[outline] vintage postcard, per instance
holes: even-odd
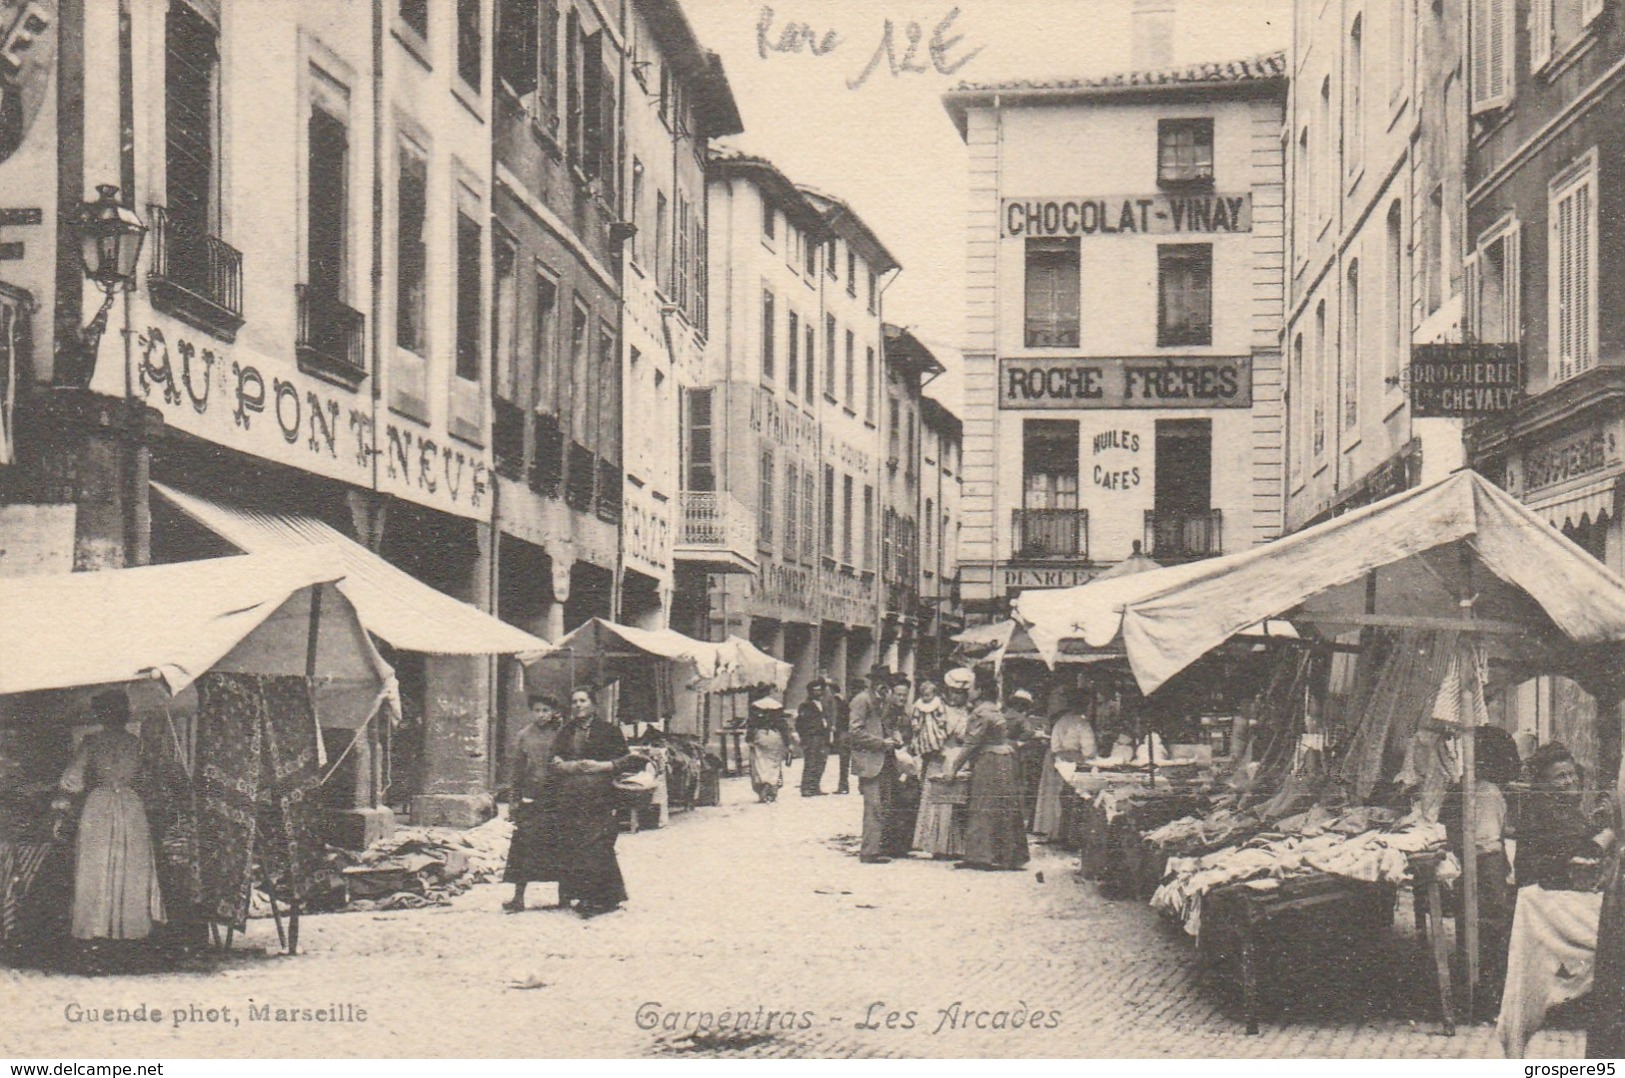
[[[0,0],[0,1058],[57,1067],[207,1058],[1606,1058],[1625,1054],[1625,886],[1620,791],[1625,645],[1625,313],[1605,301],[1625,260],[1625,187],[1606,181],[1625,141],[1625,6],[1599,0]]]

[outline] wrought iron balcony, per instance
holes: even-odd
[[[1048,559],[1087,561],[1089,556],[1088,511],[1084,509],[1015,509],[1012,513],[1013,558],[1017,560]]]
[[[1222,533],[1222,513],[1219,509],[1183,510],[1149,510],[1145,512],[1144,545],[1150,557],[1165,563],[1192,560],[1216,556],[1223,552]]]
[[[148,281],[154,305],[230,342],[242,324],[242,253],[206,230],[173,218],[164,206],[152,204],[148,206],[152,255]]]
[[[675,559],[718,573],[754,572],[757,564],[755,554],[755,528],[752,516],[735,498],[725,492],[707,491],[683,491],[680,495],[681,516],[675,548]]]
[[[366,377],[365,316],[321,291],[304,284],[296,284],[297,318],[296,350],[301,367],[354,386]]]

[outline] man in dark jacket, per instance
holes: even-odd
[[[829,690],[827,683],[819,677],[808,684],[808,697],[798,708],[795,729],[801,744],[804,762],[801,783],[801,796],[818,796],[823,794],[821,783],[829,752],[830,738],[834,728],[834,717],[828,704]]]

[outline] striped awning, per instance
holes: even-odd
[[[1559,529],[1579,525],[1584,521],[1595,523],[1605,516],[1612,518],[1615,514],[1615,494],[1620,476],[1613,476],[1586,484],[1553,497],[1549,500],[1531,500],[1529,509]]]
[[[421,653],[455,655],[542,653],[552,650],[552,645],[421,582],[319,519],[292,514],[277,514],[225,505],[153,482],[150,487],[197,522],[246,553],[259,553],[330,544],[338,550],[345,576],[336,586],[355,607],[364,628],[397,648]]]

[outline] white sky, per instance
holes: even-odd
[[[941,103],[941,94],[961,82],[1096,75],[1130,69],[1130,0],[958,0],[959,16],[945,36],[963,38],[943,59],[951,64],[978,47],[983,50],[954,74],[890,72],[884,59],[861,88],[847,89],[876,54],[888,19],[894,24],[899,60],[906,49],[908,22],[919,22],[924,32],[916,61],[930,70],[929,42],[935,27],[956,7],[954,0],[712,0],[682,0],[701,42],[722,56],[747,130],[729,142],[770,159],[793,180],[826,190],[852,204],[904,266],[885,298],[886,320],[911,327],[955,369],[963,330],[966,193],[964,146]],[[1290,0],[1180,0],[1175,28],[1175,62],[1233,59],[1290,45]],[[758,52],[756,27],[765,7],[772,8],[771,42],[791,23],[809,23],[820,38],[833,29],[841,40],[828,54]],[[953,368],[932,393],[959,411],[957,371]]]

